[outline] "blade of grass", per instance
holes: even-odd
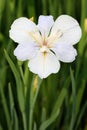
[[[18,119],[17,114],[14,108],[13,107],[13,112],[14,124],[14,130],[19,130],[19,123]]]
[[[41,118],[41,123],[45,121],[46,119],[46,108],[44,107],[42,107]]]
[[[46,15],[47,13],[47,7],[46,4],[47,6],[47,1],[46,0],[42,0],[43,10],[43,14]]]
[[[35,18],[36,15],[35,10],[35,1],[33,0],[29,0],[28,5],[28,14],[30,18],[33,17]]]
[[[83,36],[79,44],[78,45],[78,50],[80,55],[82,55],[85,47],[86,43],[84,40],[84,38],[86,34],[84,26],[85,19],[87,18],[87,10],[86,6],[87,4],[87,0],[82,0],[81,3],[82,6],[81,9],[82,7],[81,12],[81,22],[82,32]]]
[[[32,81],[30,93],[30,106],[29,119],[29,130],[32,130],[33,120],[33,114],[34,108],[36,101],[39,91],[41,83],[42,83],[42,79],[40,79],[36,74],[36,77],[34,76]]]
[[[4,50],[5,54],[5,56],[10,66],[15,78],[17,87],[17,93],[19,105],[22,115],[23,120],[24,130],[26,130],[27,127],[26,122],[25,109],[25,99],[24,99],[23,86],[22,88],[23,84],[20,78],[20,76],[16,68],[16,67],[10,58],[6,51],[7,50]]]
[[[14,103],[13,96],[11,88],[11,84],[9,82],[8,86],[9,92],[9,99],[10,103],[9,101],[10,107],[10,111],[11,119],[11,123],[13,126],[13,113]]]
[[[22,63],[24,62],[18,61],[18,65],[20,73],[23,83],[24,89],[23,87],[24,90],[24,94],[26,98],[26,93],[27,89],[26,82],[24,76],[23,70],[22,67]],[[28,69],[28,71],[29,71],[29,70]]]
[[[75,3],[75,1],[73,0],[74,1],[70,0],[66,0],[64,1],[67,2],[66,6],[66,10],[68,15],[74,15],[75,8],[74,10],[73,7]]]
[[[61,106],[62,100],[63,97],[62,98],[62,94],[63,96],[66,96],[67,91],[66,88],[68,88],[70,83],[70,79],[69,76],[66,80],[66,82],[65,82],[63,87],[61,91],[61,93],[57,99],[53,108],[52,113],[52,114],[56,113],[54,112],[57,111],[58,107]],[[62,93],[63,93],[65,94],[63,95]]]
[[[6,50],[4,50],[5,54],[5,56],[10,66],[15,78],[17,86],[17,91],[19,103],[20,109],[22,113],[24,110],[24,96],[22,86],[22,82],[20,78],[20,76],[14,64],[7,53]]]
[[[75,81],[72,69],[70,67],[70,73],[72,86],[72,115],[70,125],[70,130],[73,130],[74,129],[75,117],[75,112],[76,108],[75,110],[76,106],[76,88]]]
[[[3,11],[5,7],[5,0],[0,0],[0,33],[1,31],[1,24]]]
[[[33,130],[37,130],[36,122],[34,122],[34,126]]]
[[[3,129],[1,125],[0,123],[0,130],[4,130]]]
[[[87,101],[86,101],[80,112],[79,117],[78,117],[75,130],[78,130],[79,125],[81,121],[82,117],[84,113],[87,108]]]
[[[10,103],[10,107],[11,115],[12,113],[11,109],[12,110],[14,106],[13,93],[12,95],[11,83],[8,84],[9,92],[9,97]]]
[[[29,82],[30,79],[31,81],[31,77],[29,77],[29,69],[27,65],[29,63],[25,63],[24,70],[24,75],[25,85],[28,86]]]
[[[64,88],[62,88],[61,92],[54,107],[53,110],[53,111],[50,118],[49,118],[41,124],[40,128],[38,129],[40,130],[44,130],[52,123],[53,123],[58,116],[60,111],[60,109],[62,105],[66,95],[66,89]]]
[[[80,86],[77,94],[76,103],[76,116],[77,116],[79,111],[82,99],[85,87],[86,83],[85,79],[84,81],[83,79],[81,87]]]
[[[3,91],[2,86],[0,86],[0,93],[2,101],[2,103],[5,115],[7,124],[8,130],[12,130],[11,122],[10,115],[7,104],[6,98]]]
[[[54,114],[48,119],[44,122],[43,121],[43,125],[42,123],[39,129],[40,130],[45,130],[50,124],[54,122],[57,117],[58,117],[60,110],[59,109],[54,113],[56,114]]]
[[[14,107],[14,101],[11,87],[11,86],[10,82],[8,86],[9,88],[9,95],[10,105],[10,109],[11,119],[11,123],[13,127],[14,130],[19,130],[18,122],[18,118]]]
[[[23,8],[22,4],[22,0],[18,0],[18,4],[17,13],[17,17],[21,17],[22,15]]]

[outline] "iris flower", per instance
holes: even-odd
[[[39,75],[40,78],[45,78],[49,76],[50,74],[59,72],[60,66],[60,61],[67,63],[72,62],[74,61],[77,54],[77,52],[75,48],[72,46],[74,45],[79,42],[79,41],[81,37],[81,29],[78,23],[75,19],[70,16],[66,15],[62,15],[57,18],[55,22],[54,21],[52,16],[45,16],[41,15],[38,20],[38,24],[35,24],[34,22],[27,18],[23,17],[16,19],[13,23],[9,32],[10,34],[10,38],[14,41],[18,43],[18,45],[16,49],[14,50],[14,54],[17,58],[18,60],[22,61],[29,60],[28,65],[29,68],[31,72],[32,72]]]

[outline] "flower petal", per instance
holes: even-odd
[[[46,53],[46,54],[39,52],[35,58],[31,59],[28,65],[30,69],[30,71],[31,71],[36,74],[38,74],[41,78],[45,78],[51,74],[52,73],[57,73],[58,72],[60,68],[60,64],[58,60],[57,61],[57,57],[51,52]]]
[[[51,48],[55,53],[57,55],[58,59],[59,60],[63,62],[73,62],[74,61],[76,56],[77,56],[77,53],[76,48],[75,50],[73,46],[66,43],[59,43],[55,44],[56,45],[52,48]]]
[[[30,43],[23,44],[19,44],[15,50],[14,49],[14,54],[17,58],[19,60],[23,61],[28,60],[35,56],[38,51],[38,48],[35,43],[31,42],[33,43],[28,44]]]
[[[70,44],[73,45],[79,42],[80,39],[82,34],[81,30],[79,26],[75,26],[77,27],[74,27],[68,31],[65,32],[62,36],[63,37],[60,37],[59,41],[65,41]]]
[[[78,23],[75,19],[70,16],[66,15],[62,15],[60,16],[59,16],[55,22],[51,32],[51,35],[58,34],[56,33],[60,31],[61,33],[62,31],[62,34],[59,39],[59,36],[58,39],[56,39],[61,41],[62,40],[67,42],[73,45],[77,43],[80,39],[82,34],[81,29]]]
[[[47,37],[49,35],[51,27],[53,26],[54,22],[53,17],[51,16],[45,16],[41,15],[39,18],[38,23],[38,25],[37,25],[42,35],[43,36]]]
[[[32,33],[35,34],[37,34],[38,37],[39,32],[37,26],[30,20],[24,17],[22,17],[17,19],[13,22],[13,23],[11,27],[11,30],[9,31],[10,35],[10,38],[14,40],[15,42],[20,43],[25,43],[30,42],[35,40],[34,38],[33,40]]]

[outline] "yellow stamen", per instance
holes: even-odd
[[[87,34],[87,17],[84,21],[84,30]]]
[[[41,44],[39,40],[41,39],[38,39],[37,35],[33,32],[29,32],[29,36],[30,34],[31,36],[40,47]]]
[[[34,21],[34,17],[32,17],[28,19],[31,20],[33,22]]]
[[[55,43],[63,34],[60,30],[58,32],[54,33],[53,33],[49,36],[47,40],[48,44],[49,47]]]

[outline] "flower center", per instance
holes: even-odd
[[[49,50],[47,46],[43,45],[40,49],[41,52],[44,53],[45,53],[49,52]]]

